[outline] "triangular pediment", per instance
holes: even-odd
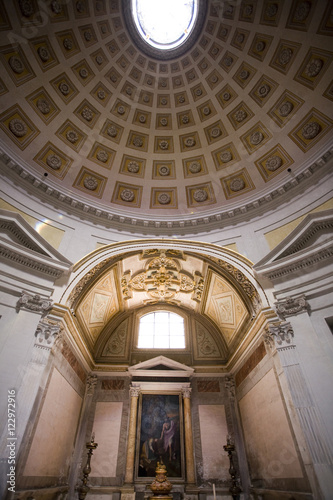
[[[7,259],[14,259],[21,264],[31,267],[32,263],[36,263],[34,269],[43,271],[47,274],[60,275],[63,271],[68,271],[72,264],[48,243],[35,229],[30,226],[20,214],[5,210],[0,209],[0,254]]]
[[[279,244],[253,267],[259,273],[270,277],[274,276],[277,269],[297,267],[297,262],[303,262],[305,267],[313,262],[318,262],[318,258],[322,256],[321,260],[331,257],[333,250],[333,209],[316,213],[308,214],[300,224]]]
[[[138,375],[142,377],[143,376],[151,377],[153,372],[155,376],[163,376],[174,377],[176,376],[189,377],[194,373],[194,369],[190,367],[166,357],[161,355],[130,367],[128,369],[132,376]]]

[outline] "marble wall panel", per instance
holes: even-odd
[[[203,478],[207,480],[210,479],[214,479],[227,480],[229,475],[228,471],[229,465],[228,455],[223,451],[223,446],[226,442],[226,437],[228,433],[225,409],[224,405],[198,405],[201,436],[201,441],[203,464]]]
[[[95,435],[95,440],[98,444],[92,463],[91,477],[116,477],[116,472],[121,422],[123,406],[123,402],[97,402],[96,407],[93,428]]]
[[[80,411],[82,399],[59,372],[55,368],[52,373],[50,381],[40,415],[23,474],[25,476],[34,476],[59,477],[67,474],[74,443]]]
[[[252,478],[270,480],[277,479],[302,478],[303,474],[288,421],[287,417],[273,368],[239,401],[240,411],[248,459]]]

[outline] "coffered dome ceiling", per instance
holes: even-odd
[[[146,51],[132,25],[128,1],[107,0],[53,1],[21,0],[8,2],[0,1],[1,57],[0,103],[1,147],[6,170],[18,175],[42,196],[65,210],[80,211],[88,217],[98,217],[102,222],[127,224],[141,228],[161,228],[173,232],[189,226],[221,224],[221,220],[270,206],[324,165],[329,151],[333,92],[330,45],[333,26],[331,2],[250,0],[239,2],[208,1],[201,3],[198,26],[186,46],[166,56]]]

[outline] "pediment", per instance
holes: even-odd
[[[153,375],[156,377],[189,377],[194,373],[194,369],[188,366],[183,364],[161,355],[156,357],[132,366],[128,368],[128,370],[132,376],[138,376],[143,377],[145,376],[150,377]]]
[[[34,229],[29,225],[21,215],[7,210],[0,209],[0,254],[7,259],[14,259],[22,265],[26,265],[31,267],[31,262],[35,263],[34,269],[56,276],[69,269],[72,264],[56,250]]]
[[[278,245],[268,254],[253,267],[260,274],[268,275],[271,278],[275,276],[277,269],[288,268],[292,271],[292,267],[297,268],[297,263],[302,262],[305,267],[325,258],[331,258],[333,251],[333,209],[316,213],[308,214],[300,224]]]

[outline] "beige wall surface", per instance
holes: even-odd
[[[82,399],[60,373],[55,368],[52,373],[50,381],[30,450],[24,471],[24,476],[46,476],[57,477],[66,475],[69,467],[81,407]]]
[[[123,402],[97,402],[96,407],[93,429],[95,433],[95,440],[98,444],[92,462],[92,470],[90,475],[94,477],[116,477],[116,471],[119,443]]]
[[[228,433],[225,410],[224,405],[198,405],[201,441],[203,464],[203,479],[209,479],[213,478],[225,480],[229,478],[228,467],[229,469],[229,461],[226,452],[224,452],[223,447],[226,443],[226,437]]]
[[[264,479],[301,478],[303,475],[284,407],[275,376],[274,371],[270,370],[239,402],[241,416],[246,447],[252,479]]]

